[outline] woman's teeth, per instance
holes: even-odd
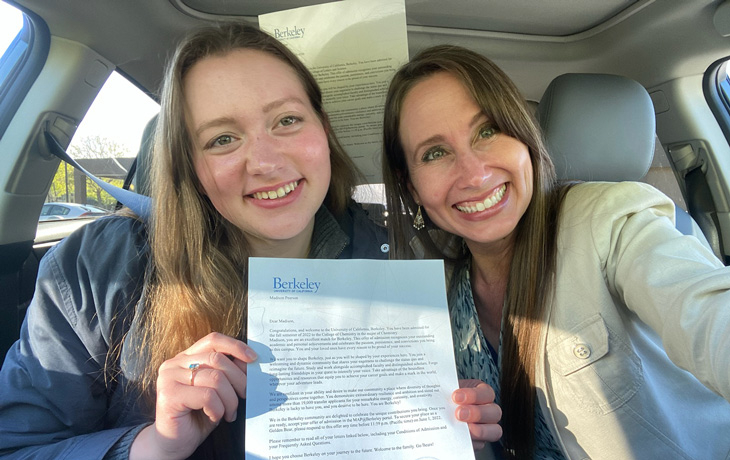
[[[287,195],[297,188],[299,181],[293,181],[275,190],[256,192],[251,195],[256,199],[275,199],[283,197]]]
[[[486,210],[492,207],[500,201],[504,195],[506,189],[506,185],[504,183],[497,191],[488,197],[482,202],[479,202],[474,205],[466,206],[455,206],[460,211],[466,213],[473,213]]]

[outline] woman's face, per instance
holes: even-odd
[[[518,140],[501,133],[484,114],[459,80],[448,72],[439,72],[415,84],[405,97],[400,118],[400,137],[405,153],[411,181],[409,187],[416,201],[421,204],[433,222],[442,229],[463,237],[473,251],[473,245],[488,245],[504,241],[512,235],[517,224],[527,208],[533,194],[533,172],[527,146]]]
[[[310,244],[315,214],[325,198],[330,182],[330,153],[325,129],[313,109],[303,87],[292,68],[275,57],[257,50],[237,50],[224,55],[203,58],[190,69],[184,79],[187,123],[194,149],[194,167],[205,193],[222,216],[244,232],[254,255],[263,255],[284,243],[305,249]]]

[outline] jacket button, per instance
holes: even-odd
[[[386,253],[390,252],[389,251],[389,244],[385,243],[383,244],[382,244],[380,248],[381,252]]]
[[[573,349],[573,353],[577,358],[582,359],[586,359],[590,357],[591,353],[590,347],[587,345],[583,343],[579,343],[574,345]]]

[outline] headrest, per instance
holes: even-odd
[[[591,181],[609,181],[640,180],[647,172],[652,162],[655,138],[655,116],[652,103],[647,91],[638,82],[621,76],[600,74],[564,74],[554,79],[547,88],[538,106],[538,119],[543,130],[550,155],[555,165],[558,178]]]
[[[137,156],[136,162],[137,162],[135,175],[133,181],[135,191],[140,194],[150,196],[150,173],[152,162],[152,153],[154,145],[155,130],[156,130],[158,115],[154,115],[148,122],[144,129],[141,141],[140,149]]]

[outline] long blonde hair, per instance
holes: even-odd
[[[411,227],[417,206],[408,189],[410,177],[399,132],[402,106],[406,95],[415,84],[436,73],[447,72],[459,79],[486,116],[505,134],[519,140],[528,147],[533,169],[533,198],[518,224],[505,301],[506,305],[502,343],[502,364],[500,386],[500,403],[503,409],[504,444],[508,455],[517,458],[532,458],[534,446],[535,369],[541,328],[552,291],[555,268],[557,229],[556,221],[565,188],[557,185],[555,172],[537,124],[523,97],[505,73],[484,56],[459,46],[439,45],[422,51],[398,71],[391,82],[385,104],[383,174],[386,187],[387,203],[390,210],[391,250],[398,257],[414,257],[409,241],[414,234]],[[457,255],[445,252],[436,237],[435,226],[425,214],[426,227],[414,233],[427,257],[443,258],[455,265],[470,256],[466,247]]]
[[[295,55],[276,39],[252,26],[240,23],[226,23],[200,28],[182,41],[167,68],[161,94],[161,104],[152,163],[152,193],[154,208],[150,226],[150,260],[145,291],[145,305],[142,314],[140,340],[136,341],[144,368],[140,384],[143,394],[153,398],[158,368],[164,362],[213,330],[242,340],[245,336],[245,322],[247,299],[247,262],[249,254],[243,232],[223,218],[203,193],[193,165],[193,151],[191,137],[186,125],[183,81],[190,68],[205,57],[222,55],[238,49],[253,49],[268,53],[290,66],[299,78],[328,136],[332,177],[324,204],[336,215],[345,211],[359,176],[355,167],[335,137],[323,108],[321,92],[313,76]]]

